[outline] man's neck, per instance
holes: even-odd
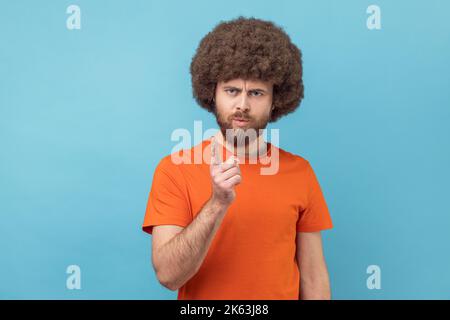
[[[233,141],[225,141],[224,137],[220,129],[215,136],[216,141],[220,143],[221,146],[225,145],[226,149],[233,153],[235,155],[249,157],[251,158],[265,155],[267,151],[267,144],[264,139],[262,134],[252,141],[250,141],[247,145],[234,147]]]

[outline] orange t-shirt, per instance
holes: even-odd
[[[178,290],[178,299],[243,299],[299,299],[300,276],[296,256],[296,232],[312,232],[333,228],[332,221],[323,195],[317,179],[308,161],[267,142],[267,153],[256,163],[249,163],[248,159],[240,157],[241,183],[235,186],[236,198],[229,207],[213,239],[203,262],[197,273]],[[210,140],[206,139],[192,148],[179,151],[165,157],[160,161],[155,171],[142,227],[145,232],[151,233],[154,225],[176,225],[184,227],[188,226],[211,196],[212,188],[210,173]],[[277,167],[276,174],[261,174],[261,168]],[[233,153],[222,145],[222,159],[227,159]],[[177,164],[172,155],[184,157],[185,163]]]

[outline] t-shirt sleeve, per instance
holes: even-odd
[[[323,194],[317,178],[309,162],[307,164],[305,175],[307,195],[307,202],[306,206],[299,214],[299,218],[297,222],[297,232],[314,232],[333,228],[332,220]]]
[[[142,227],[142,230],[152,235],[153,227],[159,225],[176,225],[186,227],[192,220],[192,216],[188,199],[184,177],[177,165],[170,163],[171,159],[166,157],[162,159],[156,168],[153,177],[152,185],[149,195]]]

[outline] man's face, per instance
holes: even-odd
[[[272,107],[273,87],[272,83],[258,80],[235,79],[225,82],[221,81],[217,83],[215,94],[215,98],[216,110],[215,109],[216,120],[225,139],[227,129],[233,129],[234,144],[244,143],[247,145],[249,141],[241,139],[247,135],[251,141],[253,136],[248,132],[254,130],[256,137],[260,134],[259,130],[266,127],[271,115]]]

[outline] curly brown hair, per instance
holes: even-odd
[[[200,106],[213,113],[215,107],[213,99],[217,82],[222,81],[227,81],[238,78],[268,81],[273,82],[273,110],[269,121],[274,122],[283,116],[296,110],[304,96],[304,88],[302,78],[302,54],[298,47],[291,42],[290,38],[282,28],[269,21],[239,16],[233,20],[220,23],[202,39],[191,62],[190,69],[194,98]]]

